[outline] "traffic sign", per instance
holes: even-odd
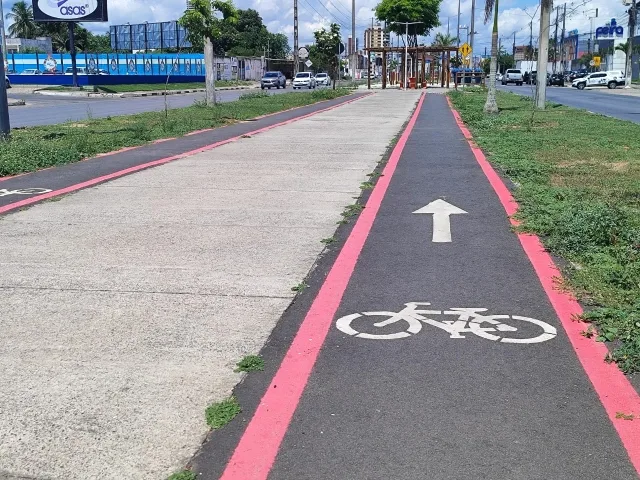
[[[344,43],[340,43],[339,46],[339,54],[342,55],[345,51],[345,45]]]
[[[595,61],[592,59],[589,63],[589,65],[593,67],[594,65],[595,67]]]
[[[464,43],[464,44],[460,46],[459,51],[463,57],[468,57],[472,52],[471,46],[467,43]]]
[[[370,53],[370,60],[371,62],[375,62],[376,58],[376,54],[374,53]]]
[[[308,58],[309,54],[308,48],[302,47],[300,49],[299,47],[298,54],[299,58],[302,59]]]
[[[308,59],[305,63],[306,67],[309,68],[314,64],[309,60]]]
[[[592,60],[593,64],[593,66],[598,67],[602,66],[601,65],[601,57],[599,56],[594,56]]]

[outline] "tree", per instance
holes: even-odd
[[[499,0],[485,0],[485,24],[490,20],[493,13],[493,21],[492,38],[489,83],[487,98],[484,108],[484,112],[493,114],[499,111],[496,100],[496,76],[498,57],[498,18]]]
[[[272,58],[278,58],[283,59],[287,57],[291,52],[291,48],[288,43],[288,38],[285,34],[281,33],[274,34],[270,33],[269,36],[269,56]]]
[[[188,30],[188,39],[195,48],[204,48],[205,65],[206,105],[216,105],[215,80],[216,75],[214,53],[214,44],[222,34],[225,24],[235,23],[237,12],[231,1],[217,0],[191,0],[190,4],[191,8],[184,13],[178,22]]]
[[[442,0],[382,0],[376,7],[375,12],[378,19],[387,23],[389,30],[402,36],[406,33],[406,26],[401,23],[407,22],[422,22],[418,24],[409,25],[408,29],[409,35],[408,41],[410,46],[417,46],[417,36],[427,36],[432,29],[440,24],[438,16]]]
[[[339,62],[338,53],[341,40],[340,31],[340,25],[332,23],[327,31],[323,28],[314,32],[315,44],[310,49],[310,58],[317,70],[326,70],[334,81],[334,89],[335,87],[335,82],[338,78]]]
[[[33,18],[33,10],[32,6],[27,4],[25,0],[20,0],[14,4],[9,13],[7,13],[5,17],[12,22],[8,29],[9,34],[13,37],[24,38],[33,38],[37,35],[38,27]]]
[[[111,42],[109,34],[98,35],[88,32],[88,36],[87,41],[86,50],[92,52],[96,52],[109,53],[112,51],[111,46]]]
[[[452,35],[441,33],[437,33],[431,46],[438,47],[447,47],[452,46],[456,44],[458,40],[458,38]],[[444,65],[445,53],[443,52],[440,59],[441,65]],[[443,76],[445,73],[443,70],[442,72]]]
[[[537,99],[536,104],[538,109],[545,109],[546,103],[546,80],[549,50],[550,19],[553,0],[541,0],[540,7],[540,27],[539,46],[537,60],[538,81],[536,81],[536,87]]]

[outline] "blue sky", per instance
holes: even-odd
[[[110,23],[136,23],[173,20],[177,18],[185,8],[186,0],[109,0]],[[351,0],[298,0],[300,13],[300,44],[311,43],[313,31],[334,21],[343,25],[343,37],[350,34]],[[533,17],[533,36],[537,37],[539,18],[536,11],[540,0],[500,0],[499,28],[506,44],[512,44],[515,31],[517,44],[529,44],[529,23]],[[594,21],[596,26],[615,18],[627,25],[621,0],[575,0],[567,2],[568,15],[567,28],[587,32],[591,30],[589,16],[595,16],[595,8],[599,8],[599,18]],[[260,12],[270,31],[286,33],[291,39],[293,30],[293,0],[235,0],[235,5],[240,8],[253,8]],[[490,28],[483,21],[484,0],[477,0],[475,28],[477,32],[475,43],[477,53],[483,53],[485,47],[490,48]],[[374,7],[380,0],[356,0],[357,36],[362,40],[364,27],[370,25]],[[440,15],[442,26],[433,31],[447,31],[447,21],[451,33],[456,35],[458,0],[443,0]],[[471,15],[471,0],[461,0],[461,25],[469,24]],[[86,24],[90,29],[98,32],[107,30],[107,24]],[[6,14],[15,0],[2,0]],[[463,29],[461,36],[465,40],[466,34]],[[556,0],[556,5],[565,3]]]

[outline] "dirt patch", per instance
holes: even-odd
[[[615,172],[622,172],[627,170],[629,165],[629,162],[613,162],[615,163],[610,163],[606,165],[610,169]]]

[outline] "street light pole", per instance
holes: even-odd
[[[407,90],[407,85],[408,63],[408,29],[409,25],[423,24],[423,22],[390,22],[401,25],[405,25],[406,29],[405,38],[405,47],[404,70],[404,76],[403,81],[404,85],[403,88]]]
[[[461,0],[458,0],[458,4],[457,23],[457,47],[459,51],[460,45],[460,32],[461,26],[460,26],[461,6]]]

